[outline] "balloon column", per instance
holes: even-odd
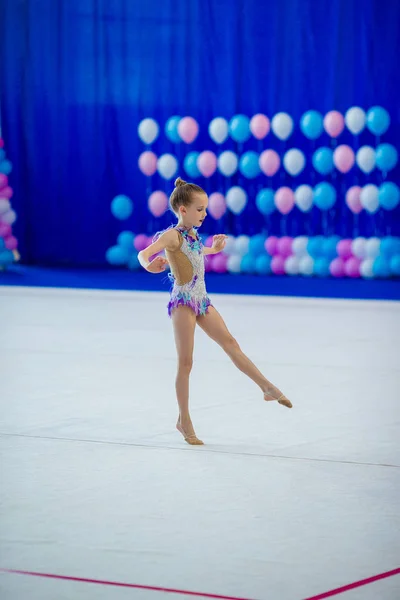
[[[8,177],[12,171],[12,165],[11,161],[7,159],[6,153],[4,149],[4,141],[0,137],[0,271],[5,269],[20,258],[18,251],[18,241],[13,234],[13,226],[17,218],[17,216],[11,205],[11,199],[13,195],[13,191],[9,184]]]

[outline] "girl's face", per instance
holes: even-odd
[[[189,207],[180,206],[180,219],[186,227],[200,227],[207,215],[208,199],[207,195],[198,193],[192,195],[192,201]]]

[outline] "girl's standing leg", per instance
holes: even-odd
[[[263,391],[265,400],[276,400],[281,404],[291,409],[292,403],[283,395],[281,391],[268,380],[264,376],[254,364],[242,351],[238,343],[228,330],[226,325],[221,316],[214,307],[210,307],[207,314],[197,318],[198,325],[203,329],[208,336],[219,344],[231,359],[235,366],[255,382]]]
[[[176,347],[178,356],[178,364],[176,380],[176,392],[179,409],[179,419],[177,425],[178,430],[182,433],[188,443],[197,445],[202,443],[195,435],[189,412],[189,379],[193,362],[194,336],[196,321],[196,315],[191,309],[185,306],[181,306],[173,310],[172,317]]]

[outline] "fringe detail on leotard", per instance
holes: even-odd
[[[192,309],[197,316],[199,316],[207,314],[209,307],[212,305],[210,300],[207,296],[200,301],[197,301],[188,294],[181,292],[172,298],[168,304],[168,313],[170,317],[174,309],[180,306],[187,306]]]

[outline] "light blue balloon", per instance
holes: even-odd
[[[0,252],[0,265],[4,266],[8,266],[12,264],[14,261],[14,256],[12,251],[10,250],[4,250]]]
[[[120,220],[124,220],[130,217],[133,211],[133,204],[130,198],[125,195],[118,195],[112,200],[111,207],[111,211],[114,216],[115,217]]]
[[[370,132],[378,136],[386,132],[389,127],[390,123],[390,116],[386,109],[382,107],[378,106],[374,106],[369,109],[367,113],[367,126]]]
[[[171,142],[176,143],[180,143],[181,139],[178,132],[178,127],[181,117],[179,116],[171,116],[167,121],[165,125],[165,132],[166,136]]]
[[[323,236],[316,236],[309,239],[307,246],[307,250],[309,255],[314,259],[318,258],[322,258],[324,255],[324,241],[325,241]]]
[[[239,166],[240,171],[246,178],[252,179],[258,176],[261,171],[259,165],[259,156],[256,152],[252,151],[248,151],[243,154],[240,159]]]
[[[322,246],[322,255],[327,258],[331,260],[337,257],[337,245],[341,238],[338,236],[329,236],[331,237],[324,238]]]
[[[374,276],[382,278],[386,278],[390,277],[391,273],[390,265],[389,261],[385,258],[381,256],[379,256],[374,260],[373,267],[373,272]]]
[[[129,257],[128,264],[128,268],[131,270],[138,270],[141,266],[138,259],[137,253],[135,252]]]
[[[392,274],[396,276],[400,276],[400,254],[399,254],[391,258],[390,265],[390,267]]]
[[[379,145],[376,150],[376,164],[381,171],[387,172],[393,169],[396,165],[398,161],[398,153],[396,149],[393,145],[386,143]]]
[[[303,114],[300,121],[300,126],[301,130],[305,136],[309,139],[315,140],[322,134],[323,130],[323,118],[320,112],[314,110],[310,110]]]
[[[256,270],[255,259],[251,254],[247,254],[242,258],[241,263],[241,272],[243,273],[250,274],[255,273]]]
[[[128,251],[120,246],[113,246],[108,249],[106,253],[106,259],[109,264],[116,266],[127,264],[129,259],[129,255]]]
[[[329,259],[323,257],[321,258],[317,258],[314,263],[314,273],[319,277],[328,277],[330,274],[330,268],[329,270],[330,263]]]
[[[381,240],[380,251],[382,257],[386,259],[390,259],[397,254],[400,254],[400,238],[392,236],[387,236]]]
[[[334,167],[333,157],[333,153],[331,149],[327,147],[321,147],[314,152],[312,159],[312,163],[316,171],[322,175],[326,175],[332,172]]]
[[[231,138],[237,142],[242,143],[246,141],[250,138],[251,134],[250,127],[250,120],[247,116],[239,114],[234,116],[229,123],[229,131]]]
[[[0,163],[0,173],[7,175],[8,175],[11,173],[12,169],[12,164],[8,159],[4,160]]]
[[[379,200],[380,206],[387,210],[393,210],[399,205],[400,199],[400,189],[395,183],[391,182],[385,182],[380,186],[379,191]]]
[[[266,215],[266,216],[271,214],[276,210],[274,199],[274,191],[268,188],[264,188],[259,191],[256,197],[256,205],[261,214]]]
[[[314,204],[321,210],[328,210],[333,207],[336,201],[336,191],[334,187],[330,184],[326,182],[321,182],[315,186],[314,191]]]
[[[188,176],[192,178],[196,178],[201,175],[199,170],[197,166],[197,161],[199,156],[199,152],[193,151],[186,155],[184,162],[184,169]]]
[[[255,268],[258,275],[267,275],[271,273],[271,257],[270,257],[266,255],[261,255],[256,258]]]
[[[249,243],[249,253],[253,255],[254,257],[259,256],[263,254],[265,254],[266,250],[265,249],[265,244],[266,236],[265,236],[261,234],[258,234],[251,237]]]
[[[133,252],[134,250],[133,241],[134,243],[134,234],[130,231],[122,231],[118,236],[117,241],[119,246],[120,246],[129,252]]]
[[[3,238],[1,236],[0,239],[0,252],[4,250],[5,248],[5,243]]]

